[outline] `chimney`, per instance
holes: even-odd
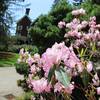
[[[26,8],[26,13],[24,14],[29,15],[30,8]]]

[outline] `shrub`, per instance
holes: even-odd
[[[96,24],[96,17],[90,17],[90,21],[83,20],[85,21],[81,21],[78,16],[84,15],[86,14],[85,10],[81,8],[82,9],[77,9],[73,11],[72,10],[72,15],[76,17],[70,23],[66,23],[61,21],[58,24],[59,28],[68,28],[68,32],[64,34],[67,41],[65,45],[65,42],[57,43],[54,44],[51,48],[47,48],[47,50],[40,56],[39,54],[35,54],[32,56],[27,52],[25,52],[23,48],[22,50],[21,48],[20,53],[19,63],[24,62],[28,64],[29,68],[29,73],[27,81],[27,83],[30,88],[36,95],[34,95],[33,99],[37,99],[56,100],[82,100],[97,100],[100,94],[100,83],[99,74],[95,67],[91,58],[100,50],[98,47],[99,47],[98,43],[100,40],[100,33],[99,28],[100,30],[100,24]]]
[[[27,63],[21,62],[22,63],[17,63],[15,64],[16,68],[16,71],[20,74],[26,76],[28,76],[29,72],[29,65],[28,67]]]
[[[34,46],[30,45],[24,44],[22,45],[9,45],[8,50],[10,52],[18,53],[19,52],[21,48],[25,48],[24,49],[29,51],[29,52],[33,54],[34,53],[38,53],[39,52],[38,47],[33,45]]]

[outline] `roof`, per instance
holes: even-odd
[[[17,21],[17,24],[21,22],[25,17],[29,19],[30,22],[32,22],[29,16],[28,15],[24,15],[22,18]]]

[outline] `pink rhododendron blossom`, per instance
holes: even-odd
[[[82,24],[78,24],[80,25],[77,25],[77,30],[81,30],[83,28]]]
[[[98,73],[96,73],[93,78],[92,81],[93,81],[93,85],[98,86],[99,86],[100,82],[99,78],[97,74]]]
[[[94,16],[92,17],[90,17],[89,25],[90,27],[91,32],[93,33],[95,28],[96,28],[96,17]]]
[[[78,39],[74,41],[76,42],[72,45],[76,48],[79,48],[80,45],[83,45],[84,47],[85,42],[83,38],[82,39]]]
[[[54,87],[54,92],[58,92],[56,91],[61,92],[63,92],[64,91],[69,94],[72,94],[72,90],[74,89],[74,85],[73,84],[69,84],[69,86],[65,87],[65,86],[58,82],[57,82]]]
[[[74,86],[75,85],[71,84],[69,86],[65,88],[65,90],[68,94],[72,94],[73,88],[74,90]]]
[[[78,57],[76,55],[73,50],[73,49],[72,45],[69,49],[70,52],[68,58],[64,59],[64,62],[66,66],[70,68],[74,68],[78,70],[80,72],[82,72],[83,68],[82,64]]]
[[[92,17],[90,17],[90,21],[96,21],[96,17],[94,16]]]
[[[64,37],[75,37],[79,38],[83,35],[81,33],[75,30],[74,31],[70,31],[67,33],[66,33]]]
[[[98,24],[97,23],[96,28],[100,29],[100,24]]]
[[[68,57],[68,53],[69,51],[67,47],[65,46],[64,42],[62,43],[58,43],[60,44],[56,43],[51,47],[53,48],[48,48],[44,54],[43,54],[41,59],[43,63],[43,67],[42,65],[44,71],[47,73],[49,72],[50,68],[54,66],[55,65],[59,65],[62,59],[63,60],[64,60],[66,56],[66,59]]]
[[[86,14],[84,9],[82,8],[80,9],[79,10],[80,14],[82,15]]]
[[[88,22],[86,21],[82,21],[82,23],[81,23],[83,28],[85,28],[88,24]]]
[[[70,36],[75,37],[77,33],[77,31],[69,31],[67,34]]]
[[[99,30],[95,30],[94,37],[95,39],[93,40],[97,40],[100,41],[100,31]]]
[[[100,87],[97,87],[97,94],[100,95]]]
[[[73,10],[72,13],[72,15],[76,15],[74,16],[79,15],[79,11],[77,10]]]
[[[66,24],[64,21],[60,21],[58,24],[59,29],[60,28],[63,28]]]
[[[45,72],[46,75],[48,75],[50,68],[51,68],[55,65],[59,66],[59,65],[61,62],[62,60],[66,66],[67,67],[73,68],[77,68],[79,71],[80,73],[83,68],[82,67],[82,63],[81,62],[74,52],[72,47],[68,48],[69,47],[66,47],[64,43],[58,43],[60,44],[55,43],[52,47],[53,48],[48,48],[44,54],[43,54],[41,59],[42,61],[42,67]]]
[[[93,65],[91,61],[90,60],[87,64],[87,67],[86,68],[88,72],[91,72],[93,69]]]
[[[54,86],[54,92],[58,92],[56,91],[61,92],[64,87],[60,82],[57,82]]]
[[[34,92],[37,93],[50,92],[51,85],[49,84],[48,83],[46,79],[44,78],[43,78],[39,80],[34,80],[31,82],[32,86]]]
[[[95,38],[93,34],[91,33],[87,33],[89,34],[83,34],[83,35],[84,40],[88,41],[86,40],[90,41],[94,39]]]
[[[67,23],[66,26],[67,28],[71,28],[71,23]]]
[[[80,15],[84,15],[85,14],[85,10],[82,8],[80,9],[74,10],[72,11],[72,15],[76,15],[74,16]]]
[[[40,56],[37,52],[35,55],[34,53],[34,58],[35,60],[39,60],[40,58]]]
[[[20,50],[19,54],[22,55],[24,54],[24,48],[20,49]]]
[[[31,69],[31,73],[34,74],[36,73],[36,68],[35,64],[33,64],[30,69]]]
[[[33,58],[31,56],[27,59],[26,63],[27,62],[30,67],[34,61],[35,62]]]

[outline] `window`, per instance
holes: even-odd
[[[17,27],[18,30],[22,30],[23,29],[23,25],[22,27],[21,25]]]

